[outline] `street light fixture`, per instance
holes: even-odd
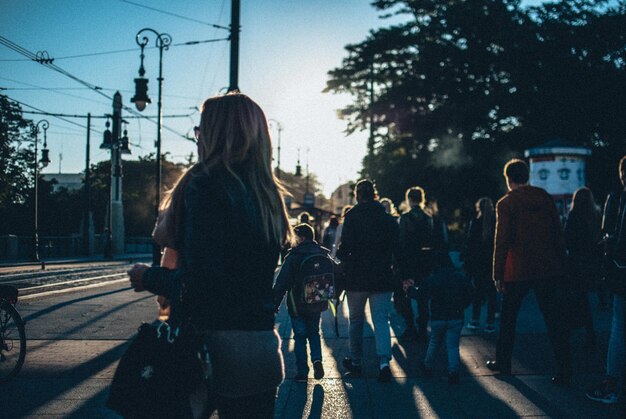
[[[39,235],[38,192],[39,170],[39,165],[41,164],[42,168],[47,166],[50,162],[49,155],[49,151],[47,148],[47,130],[49,127],[49,122],[43,118],[42,120],[38,121],[34,128],[35,141],[34,162],[34,175],[35,179],[34,186],[34,247],[33,260],[39,263]],[[38,135],[41,126],[44,132],[44,139],[41,159],[37,161],[38,147]]]
[[[277,159],[276,176],[280,179],[281,176],[280,172],[281,152],[281,134],[283,130],[283,126],[282,123],[274,119],[269,119],[268,122],[269,122],[271,126],[272,124],[276,125],[278,132],[277,153]]]
[[[165,33],[160,33],[150,28],[142,28],[136,35],[136,43],[141,47],[141,63],[139,71],[139,78],[135,79],[136,94],[131,100],[139,111],[143,111],[148,103],[152,103],[147,94],[148,86],[148,79],[144,78],[145,70],[143,65],[144,55],[144,50],[149,41],[148,37],[144,33],[151,33],[156,37],[155,42],[156,46],[159,50],[158,97],[158,112],[156,150],[156,175],[155,220],[158,219],[159,214],[161,179],[161,146],[162,124],[162,65],[163,51],[169,49],[172,39],[170,35]],[[159,246],[155,243],[153,247],[153,265],[158,266],[160,262],[161,251]]]

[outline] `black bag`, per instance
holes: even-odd
[[[137,417],[166,418],[191,416],[189,401],[189,395],[198,388],[204,379],[201,357],[196,349],[190,333],[180,333],[180,328],[172,329],[168,323],[162,322],[157,326],[145,323],[141,325],[136,336],[122,357],[116,370],[110,390],[107,406],[124,417]]]

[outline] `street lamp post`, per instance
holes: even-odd
[[[163,51],[169,49],[172,39],[170,35],[165,33],[159,33],[153,29],[149,28],[144,28],[139,31],[136,36],[136,41],[141,49],[141,63],[139,71],[139,77],[135,79],[136,90],[135,95],[131,100],[139,111],[143,111],[148,103],[152,103],[147,94],[148,86],[148,79],[144,78],[145,70],[143,65],[144,55],[144,50],[149,41],[145,33],[152,33],[156,37],[155,42],[156,46],[159,50],[158,97],[158,112],[156,150],[156,169],[155,174],[156,180],[155,185],[156,189],[155,208],[155,219],[158,219],[159,214],[161,179],[161,146],[162,124],[162,65]],[[160,265],[160,247],[155,243],[153,247],[153,265]]]
[[[35,139],[34,162],[34,237],[33,260],[39,263],[39,220],[38,207],[39,203],[38,194],[39,172],[39,164],[41,163],[42,167],[46,167],[50,162],[49,155],[49,151],[47,148],[47,130],[49,127],[49,122],[43,118],[42,120],[38,121],[34,129]],[[38,135],[41,126],[44,132],[44,139],[42,152],[42,156],[40,161],[37,160],[38,150]]]
[[[281,151],[281,134],[283,130],[283,124],[278,121],[274,119],[269,119],[270,124],[275,124],[277,128],[278,132],[277,151],[277,159],[276,176],[280,179],[281,175],[280,173]]]

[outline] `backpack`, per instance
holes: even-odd
[[[305,257],[300,264],[298,277],[299,285],[299,298],[302,303],[307,304],[314,304],[331,301],[335,296],[335,263],[327,254],[316,254]]]

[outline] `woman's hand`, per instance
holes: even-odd
[[[150,266],[146,264],[136,264],[126,273],[128,273],[131,285],[136,292],[140,292],[145,290],[143,283],[143,277],[144,273]]]

